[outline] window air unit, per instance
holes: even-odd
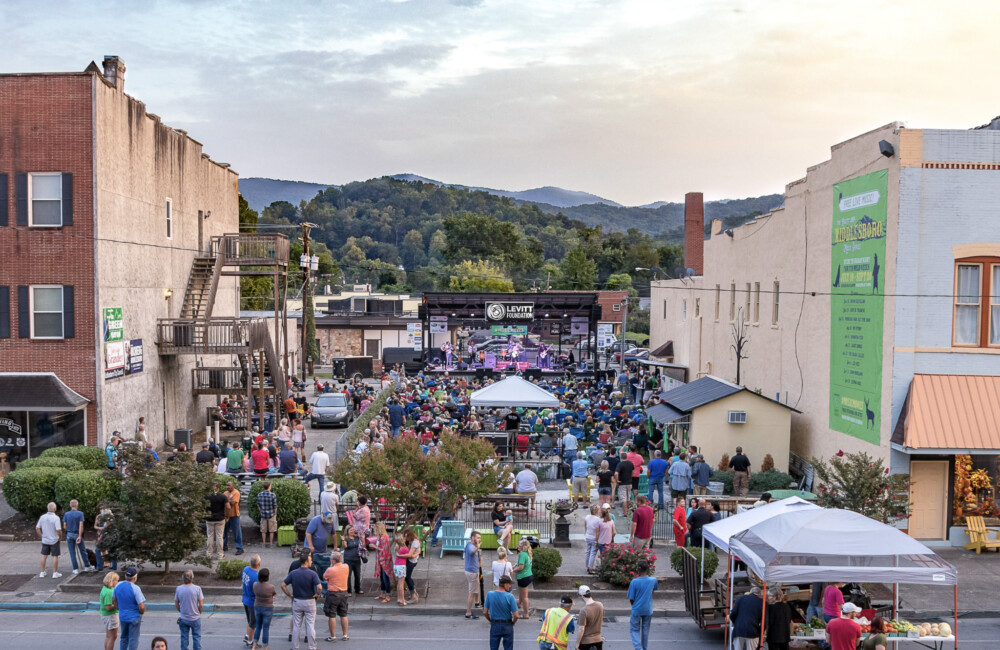
[[[746,411],[728,411],[728,422],[731,424],[745,424],[747,421],[747,415]]]

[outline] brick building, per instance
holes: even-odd
[[[166,126],[139,101],[124,93],[124,63],[117,57],[106,57],[102,69],[92,62],[83,72],[0,74],[0,257],[4,260],[0,274],[0,450],[16,461],[58,444],[101,444],[114,429],[132,434],[139,416],[146,417],[147,436],[158,443],[169,428],[198,425],[200,410],[190,388],[194,359],[161,358],[155,353],[156,319],[179,316],[194,257],[209,246],[212,237],[238,231],[237,176],[227,165],[213,162],[185,132]],[[216,289],[217,315],[236,314],[239,287],[235,278],[223,278]]]

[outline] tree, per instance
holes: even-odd
[[[420,230],[412,229],[404,236],[400,251],[403,263],[407,269],[413,269],[423,264],[426,260],[426,255],[424,251],[424,241]]]
[[[659,260],[658,266],[666,272],[670,277],[674,277],[676,270],[684,268],[684,255],[683,246],[676,244],[661,246],[657,251]]]
[[[814,458],[810,459],[819,483],[817,504],[823,507],[850,510],[884,523],[908,516],[909,502],[909,475],[891,474],[881,458],[873,458],[864,452],[848,454],[841,451],[828,461]]]
[[[275,201],[263,209],[262,218],[265,223],[272,224],[281,224],[286,225],[298,223],[298,210],[292,203],[285,201]]]
[[[266,276],[255,276],[247,275],[240,277],[240,309],[257,310],[264,310],[271,304],[273,295],[273,278]],[[257,231],[258,213],[250,207],[245,198],[240,193],[238,197],[239,207],[239,233],[251,233]]]
[[[630,307],[627,322],[627,331],[635,333],[650,334],[650,309],[634,309]]]
[[[749,329],[742,306],[738,310],[736,319],[731,326],[731,334],[733,341],[730,348],[736,353],[736,372],[735,383],[739,386],[741,377],[741,361],[748,358],[748,354],[746,350],[750,342]]]
[[[596,274],[596,263],[587,257],[582,245],[578,245],[570,251],[560,264],[561,276],[559,288],[589,291],[594,289],[594,282]]]
[[[627,291],[631,295],[635,290],[633,288],[631,275],[627,273],[612,274],[606,281],[605,285],[608,290],[623,291]]]
[[[455,265],[448,276],[446,288],[451,291],[477,293],[508,293],[513,292],[513,282],[505,276],[502,270],[488,260],[470,261],[466,260]]]
[[[189,461],[179,461],[168,463],[150,463],[150,457],[142,450],[130,445],[123,445],[118,453],[128,473],[121,486],[120,498],[112,503],[113,520],[105,532],[100,545],[103,550],[122,560],[164,564],[164,573],[168,573],[171,562],[205,563],[206,557],[193,557],[205,544],[205,536],[200,530],[199,525],[206,515],[205,497],[215,490],[216,479],[211,464],[199,464]]]
[[[373,450],[358,454],[349,454],[333,465],[329,473],[332,480],[349,490],[355,490],[367,496],[372,503],[377,503],[384,499],[385,504],[401,506],[405,509],[405,525],[412,525],[433,519],[435,524],[442,506],[456,505],[464,500],[481,498],[494,493],[511,480],[510,474],[501,468],[496,461],[495,448],[486,440],[468,438],[445,433],[441,438],[441,444],[437,454],[424,454],[416,438],[398,438],[386,440],[382,451]]]

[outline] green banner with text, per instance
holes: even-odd
[[[879,445],[882,384],[885,240],[887,215],[888,171],[882,170],[833,185],[833,211],[831,289],[830,407],[829,412],[829,428]]]

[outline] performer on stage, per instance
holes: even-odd
[[[445,355],[445,360],[446,368],[452,368],[452,353],[453,347],[450,343],[446,342],[441,348]]]
[[[538,368],[543,369],[547,369],[549,366],[549,356],[548,347],[543,343],[539,343],[538,360]]]
[[[519,360],[520,352],[520,346],[517,341],[512,339],[508,344],[508,352],[510,359],[511,363],[515,363]]]

